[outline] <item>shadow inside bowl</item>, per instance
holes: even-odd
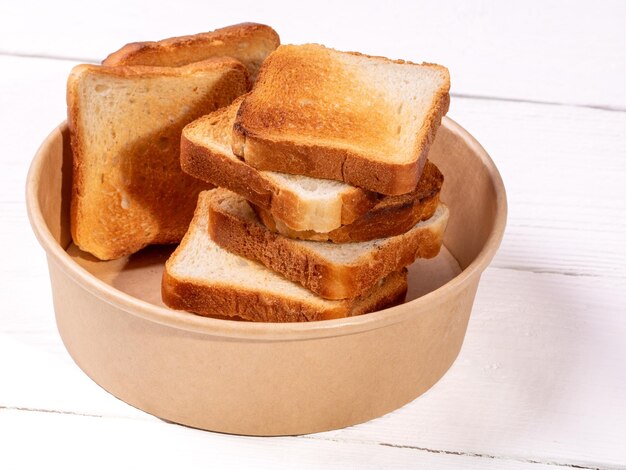
[[[155,245],[149,246],[132,255],[111,261],[101,261],[90,254],[81,250],[71,242],[71,236],[69,232],[69,209],[71,194],[71,177],[72,171],[70,137],[67,128],[62,128],[62,173],[60,207],[55,210],[62,218],[52,231],[60,239],[60,243],[73,261],[95,277],[121,292],[158,307],[166,307],[161,300],[161,280],[164,264],[175,248],[175,245]],[[438,256],[429,260],[419,259],[409,267],[408,282],[409,286],[405,302],[409,302],[436,290],[460,274],[462,270],[457,260],[444,245]],[[216,316],[217,318],[242,320],[238,318]],[[437,152],[437,145],[434,153],[445,153],[445,151]]]
[[[363,422],[391,411],[418,397],[438,381],[454,362],[462,344],[481,273],[490,262],[501,240],[506,220],[506,196],[499,173],[484,150],[466,131],[446,118],[428,155],[446,177],[440,199],[450,208],[450,217],[444,237],[445,248],[436,259],[415,262],[410,268],[407,303],[368,315],[308,323],[254,323],[217,320],[162,308],[160,290],[162,268],[173,247],[151,247],[128,258],[101,263],[70,244],[68,184],[71,180],[71,154],[67,144],[67,126],[61,125],[43,143],[32,164],[27,181],[27,205],[33,230],[47,253],[57,325],[67,350],[84,372],[113,395],[155,416],[185,425],[222,432],[253,435],[286,435],[325,431]]]
[[[130,256],[110,261],[101,261],[90,254],[82,251],[72,243],[66,251],[74,261],[95,277],[120,291],[151,304],[161,307],[165,307],[161,298],[161,279],[165,262],[176,247],[172,245],[157,245],[148,247]],[[422,259],[418,260],[409,267],[408,281],[409,285],[406,301],[414,300],[439,288],[458,275],[461,271],[459,264],[449,251],[444,246],[438,256],[429,260]]]

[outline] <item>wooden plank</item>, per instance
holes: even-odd
[[[624,113],[531,104],[455,99],[450,114],[476,135],[498,163],[508,190],[510,206],[509,226],[501,250],[484,277],[462,354],[450,373],[426,395],[398,411],[366,424],[310,438],[339,441],[342,446],[388,444],[407,447],[404,452],[422,448],[451,453],[477,454],[587,467],[619,467],[626,462],[623,437],[626,426],[626,378],[624,371],[626,324],[622,314],[626,305],[624,288],[625,267],[623,210],[626,202],[622,181],[625,175]],[[5,302],[0,317],[0,406],[38,408],[128,418],[115,428],[124,433],[131,421],[153,419],[113,398],[83,375],[65,352],[55,330],[44,256],[27,226],[22,199],[24,174],[33,151],[65,112],[62,91],[70,63],[0,57],[0,67],[7,72],[7,92],[0,97],[2,108],[13,112],[0,114],[0,125],[10,130],[0,162],[0,227],[0,242],[9,248],[0,269],[0,295]],[[83,424],[63,429],[69,433],[79,433]]]
[[[384,417],[349,429],[333,432],[332,436],[373,441],[388,439],[397,444],[444,448],[454,442],[455,451],[487,452],[545,462],[549,460],[587,467],[623,466],[626,462],[624,439],[626,427],[626,370],[623,365],[626,354],[626,318],[623,314],[626,300],[623,282],[589,277],[577,277],[489,268],[483,276],[465,342],[459,358],[447,375],[431,390],[411,404]]]
[[[76,63],[67,61],[27,59],[16,57],[0,57],[0,70],[2,70],[2,93],[0,93],[0,127],[6,130],[3,135],[3,147],[0,156],[0,202],[23,202],[25,178],[31,161],[39,146],[45,138],[66,116],[65,91],[67,77],[71,69]]]
[[[126,43],[205,31],[244,21],[260,21],[274,26],[285,43],[319,42],[342,50],[352,50],[416,61],[430,61],[447,65],[452,72],[454,92],[460,94],[577,104],[626,109],[626,90],[622,82],[626,74],[626,39],[623,24],[626,13],[626,4],[617,0],[593,3],[557,1],[536,3],[487,1],[467,2],[460,0],[445,2],[391,2],[381,8],[379,2],[336,2],[324,0],[297,8],[278,2],[270,4],[253,0],[239,0],[236,8],[224,0],[211,2],[179,2],[176,8],[161,8],[146,0],[130,3],[120,0],[112,0],[95,15],[88,9],[79,8],[70,0],[55,2],[4,2],[0,16],[0,52],[58,56],[98,61]]]
[[[4,450],[0,453],[0,468],[55,468],[61,465],[65,468],[207,468],[256,468],[342,469],[379,468],[445,469],[472,468],[514,470],[553,470],[555,466],[499,458],[452,454],[431,450],[401,448],[367,443],[285,437],[279,438],[248,438],[223,434],[210,433],[173,425],[157,420],[140,421],[115,418],[100,418],[87,416],[0,409],[0,441]]]
[[[546,272],[558,272],[571,275],[626,277],[626,222],[622,214],[626,211],[626,186],[623,182],[626,175],[626,137],[626,113],[558,106],[460,99],[453,99],[449,115],[467,128],[489,152],[501,172],[507,191],[509,206],[508,225],[502,247],[495,260],[495,266]]]
[[[55,327],[53,312],[49,309],[31,315],[30,319],[39,319],[42,324],[29,327],[24,322],[7,327],[6,321],[2,321],[3,327],[0,333],[0,351],[3,359],[0,363],[0,375],[2,382],[0,389],[0,407],[20,407],[61,411],[80,414],[139,419],[152,419],[149,415],[127,405],[110,395],[89,379],[73,362],[64,348]],[[26,304],[24,310],[35,305],[34,301]]]
[[[368,423],[337,431],[316,435],[311,438],[433,449],[456,453],[506,456],[521,461],[556,462],[587,467],[610,467],[626,462],[622,431],[626,428],[626,374],[624,370],[626,319],[620,312],[626,304],[623,283],[590,277],[578,277],[490,268],[484,276],[461,355],[449,373],[428,393],[401,409]],[[0,375],[5,382],[0,391],[0,406],[39,408],[111,416],[128,416],[144,419],[145,415],[109,396],[82,374],[60,347],[51,326],[52,312],[46,299],[21,298],[15,294],[9,309],[17,316],[31,316],[31,322],[11,327],[11,317],[3,319],[0,341],[0,357],[20,359],[0,363]],[[47,324],[48,334],[31,334],[32,327]]]
[[[495,260],[495,266],[578,275],[625,277],[626,253],[626,222],[621,214],[626,210],[626,186],[623,181],[626,170],[626,140],[622,135],[626,125],[626,113],[570,107],[457,98],[452,100],[450,116],[469,129],[493,157],[503,176],[509,197],[509,222],[503,245]],[[65,116],[64,90],[66,77],[73,64],[60,61],[0,57],[0,67],[6,71],[7,92],[0,97],[0,104],[13,112],[0,115],[0,125],[15,130],[6,137],[5,148],[0,161],[0,201],[13,202],[23,201],[24,178],[32,156],[43,139]]]

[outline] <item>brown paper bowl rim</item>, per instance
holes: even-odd
[[[54,262],[69,276],[95,296],[128,313],[157,323],[192,332],[221,337],[268,341],[299,340],[347,335],[384,327],[404,320],[407,316],[431,309],[444,302],[455,292],[464,288],[465,284],[483,271],[491,261],[500,244],[506,223],[507,209],[506,193],[502,179],[493,161],[482,146],[465,129],[448,117],[444,117],[442,125],[462,139],[482,161],[494,185],[496,196],[496,214],[494,228],[480,252],[470,265],[457,276],[439,288],[423,296],[395,307],[360,316],[303,323],[253,323],[203,317],[186,312],[173,310],[148,303],[122,292],[100,280],[76,263],[52,236],[43,217],[37,196],[42,167],[47,147],[51,141],[57,138],[67,125],[65,120],[46,138],[39,148],[31,164],[26,181],[26,200],[28,216],[35,235],[47,254],[49,262]]]

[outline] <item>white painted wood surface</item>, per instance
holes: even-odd
[[[209,30],[225,25],[246,21],[257,21],[273,25],[286,43],[319,42],[342,50],[354,50],[408,60],[439,62],[453,70],[453,91],[460,94],[511,99],[533,100],[626,109],[626,89],[623,85],[626,69],[624,24],[626,20],[626,3],[620,0],[602,0],[591,3],[577,0],[530,0],[522,2],[492,0],[439,2],[430,0],[384,2],[367,0],[339,2],[332,0],[321,0],[298,2],[246,0],[216,0],[208,2],[181,0],[175,2],[110,0],[95,7],[93,13],[79,0],[44,2],[37,0],[4,1],[0,7],[0,52],[39,56],[72,57],[82,60],[100,61],[109,53],[128,42],[154,39]]]
[[[159,2],[130,4],[121,16],[116,1],[99,10],[95,23],[83,3],[25,1],[0,4],[0,120],[3,148],[0,159],[0,241],[5,248],[0,274],[0,468],[145,466],[166,467],[236,466],[320,468],[626,468],[626,188],[626,103],[623,84],[626,74],[626,11],[623,2],[533,2],[414,3],[380,9],[380,3],[328,7],[323,1],[301,7],[241,1],[238,11],[219,2],[199,5],[194,15]],[[163,422],[114,399],[87,378],[69,358],[56,331],[44,254],[29,230],[23,200],[24,179],[32,155],[47,133],[65,117],[65,80],[77,57],[97,61],[124,42],[199,31],[249,19],[274,25],[285,42],[319,41],[335,47],[410,59],[440,61],[451,68],[455,93],[449,115],[474,134],[496,161],[507,187],[510,209],[506,235],[495,261],[484,274],[461,355],[449,373],[425,396],[384,417],[351,428],[309,436],[263,439],[206,433]]]

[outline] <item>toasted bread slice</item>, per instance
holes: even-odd
[[[68,116],[74,161],[71,212],[71,226],[74,242],[82,249],[101,259],[114,259],[133,253],[149,244],[178,242],[184,234],[193,214],[197,193],[211,186],[184,173],[180,168],[180,134],[185,124],[230,102],[247,90],[247,70],[238,60],[220,57],[177,68],[163,67],[133,66],[108,67],[93,65],[79,65],[72,70],[67,87]]]
[[[432,258],[439,252],[448,218],[448,209],[440,204],[436,212],[428,221],[420,222],[405,234],[369,242],[338,244],[322,242],[294,240],[271,232],[261,223],[245,198],[219,187],[212,192],[213,196],[209,202],[210,214],[208,228],[211,237],[218,245],[234,253],[260,262],[291,280],[299,283],[324,298],[331,299],[351,298],[361,295],[390,273],[407,266],[418,258]]]
[[[418,220],[429,218],[437,206],[437,196],[444,178],[437,168],[430,163],[413,192],[406,195],[384,197],[341,182],[266,171],[258,171],[235,156],[231,149],[232,128],[241,97],[232,104],[201,118],[185,127],[181,140],[181,165],[184,171],[195,177],[240,194],[259,208],[266,224],[274,230],[295,238],[343,241],[363,241],[400,234],[412,227]]]
[[[262,24],[252,23],[243,23],[215,30],[211,32],[179,37],[175,37],[155,42],[139,42],[128,44],[110,55],[103,61],[103,65],[112,66],[122,65],[179,66],[201,61],[213,57],[232,57],[240,61],[247,67],[251,82],[255,80],[260,66],[270,52],[276,49],[280,43],[279,35],[270,27]]]
[[[357,315],[385,308],[402,302],[407,291],[406,270],[389,274],[384,281],[359,298],[347,300],[325,300],[299,285],[288,280],[257,262],[251,261],[226,251],[211,240],[208,229],[211,224],[209,209],[210,200],[215,196],[215,190],[201,193],[192,223],[182,242],[166,263],[162,283],[162,297],[165,304],[172,308],[190,311],[204,316],[237,317],[252,321],[281,322],[313,321]]]
[[[397,195],[411,192],[417,184],[429,149],[443,116],[448,111],[450,79],[447,68],[433,64],[416,64],[353,53],[341,52],[318,45],[309,44],[298,46],[281,46],[268,57],[261,68],[255,87],[243,101],[235,121],[232,147],[235,154],[257,169],[338,180],[382,194]]]
[[[257,170],[236,157],[231,151],[232,128],[241,99],[240,97],[229,106],[216,111],[193,122],[184,128],[181,139],[181,168],[190,175],[236,192],[258,206],[267,210],[293,230],[311,230],[319,232],[328,232],[347,224],[351,223],[375,205],[378,198],[376,194],[337,181],[316,179],[304,176],[284,174]]]
[[[290,238],[317,241],[330,241],[336,243],[360,242],[400,235],[408,231],[419,222],[429,219],[435,212],[439,204],[439,195],[443,182],[443,176],[437,167],[428,160],[415,191],[404,195],[384,197],[371,209],[353,222],[326,233],[311,231],[297,231],[293,230],[269,211],[258,206],[253,206],[257,215],[267,228]]]

